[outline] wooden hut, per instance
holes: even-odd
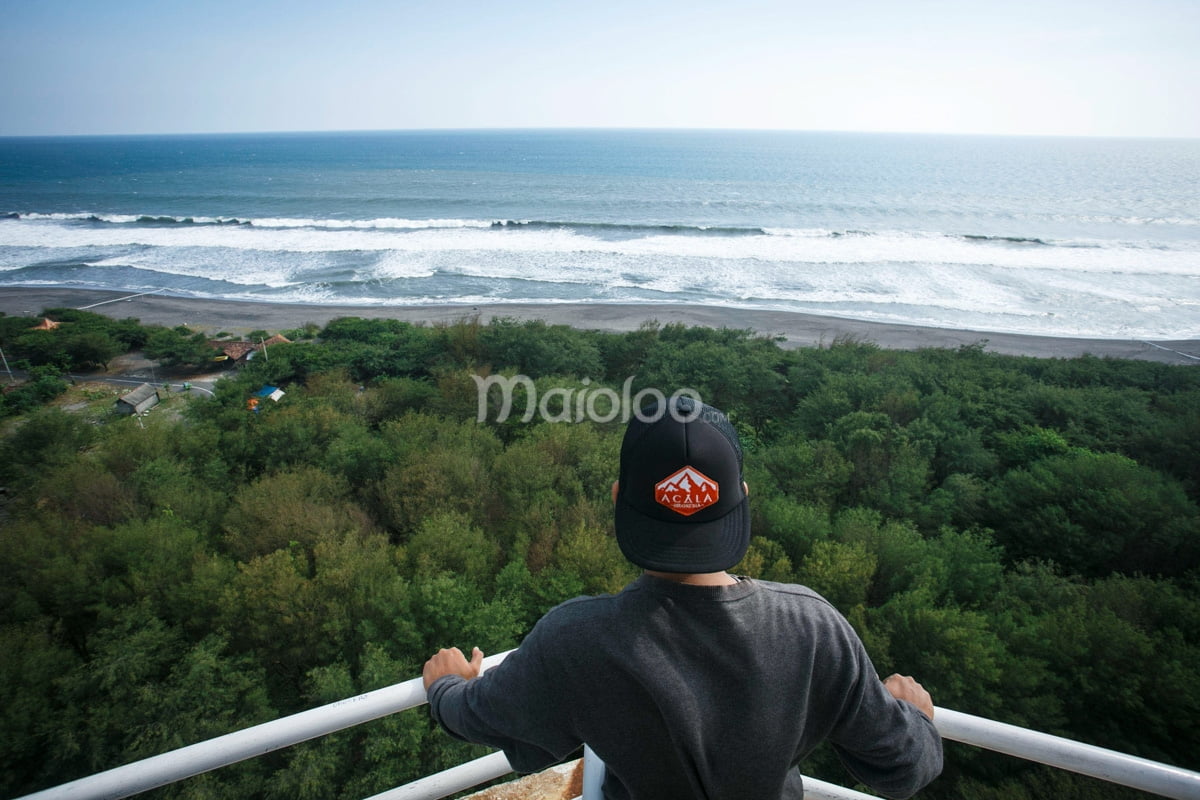
[[[156,405],[161,400],[156,388],[146,382],[120,398],[116,402],[116,409],[119,413],[127,415],[141,414]]]

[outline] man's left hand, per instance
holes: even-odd
[[[473,648],[472,657],[469,663],[459,648],[455,647],[447,649],[441,649],[425,663],[423,670],[423,681],[426,692],[437,679],[446,675],[457,675],[467,680],[475,679],[481,671],[484,654],[478,647]]]

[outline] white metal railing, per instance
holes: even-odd
[[[119,767],[26,796],[23,800],[110,800],[129,796],[341,730],[391,714],[416,707],[427,702],[421,677],[405,682],[255,726]],[[499,664],[512,650],[484,658],[484,669]]]
[[[943,738],[972,745],[1166,797],[1193,800],[1200,798],[1200,773],[1008,724],[966,714],[949,709],[937,708],[933,720]]]
[[[421,677],[405,682],[235,732],[31,794],[18,800],[113,800],[135,794],[424,704],[426,697]],[[934,721],[941,737],[1178,800],[1200,800],[1200,773],[1051,735],[938,707]],[[495,753],[375,796],[367,800],[435,800],[512,772],[504,753]],[[860,800],[871,796],[805,776],[806,796],[823,800]],[[601,761],[585,752],[584,798],[598,797]],[[485,670],[501,662],[512,650],[486,657],[482,665]]]
[[[373,796],[366,800],[431,800],[444,797],[508,774],[513,771],[504,752],[495,752],[483,757],[391,790]]]

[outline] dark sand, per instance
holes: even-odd
[[[10,315],[35,315],[49,307],[83,308],[117,318],[135,317],[145,324],[183,325],[212,334],[223,331],[239,335],[257,329],[275,332],[303,326],[310,322],[322,325],[337,317],[389,318],[413,322],[446,323],[478,316],[483,323],[498,317],[533,319],[585,329],[622,332],[637,329],[644,321],[751,330],[780,339],[784,347],[825,346],[840,338],[868,341],[890,349],[951,348],[985,342],[985,350],[1002,354],[1063,358],[1091,355],[1200,366],[1200,339],[1161,341],[1075,338],[959,330],[861,321],[802,313],[683,305],[583,304],[576,303],[413,306],[371,306],[290,304],[183,298],[159,294],[132,295],[108,291],[50,288],[0,288],[0,311]]]

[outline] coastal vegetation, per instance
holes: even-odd
[[[429,326],[346,317],[249,363],[174,416],[89,419],[54,405],[66,368],[100,366],[129,349],[150,349],[163,359],[203,360],[195,335],[76,313],[59,328],[31,337],[30,318],[0,318],[0,348],[31,371],[18,404],[5,394],[0,483],[8,489],[0,525],[0,795],[13,796],[417,676],[424,659],[442,645],[496,652],[516,646],[545,609],[579,593],[616,592],[635,575],[612,539],[609,487],[616,474],[622,420],[596,421],[580,393],[692,390],[729,413],[743,439],[755,534],[740,574],[810,585],[842,610],[861,634],[879,673],[914,674],[940,705],[1195,769],[1200,736],[1200,369],[1121,360],[1019,358],[989,354],[984,343],[954,350],[893,351],[851,339],[795,350],[745,331],[648,324],[630,333],[603,333],[508,319]],[[153,796],[361,799],[482,753],[437,731],[425,713],[407,712],[157,790]],[[1135,793],[947,742],[947,771],[921,796],[937,798],[1127,797]],[[503,421],[495,392],[481,406],[476,376],[529,376]],[[821,749],[802,768],[833,783],[851,783],[832,752]],[[284,398],[248,409],[247,400],[266,384],[285,388]],[[522,413],[534,392],[543,404],[526,422]]]

